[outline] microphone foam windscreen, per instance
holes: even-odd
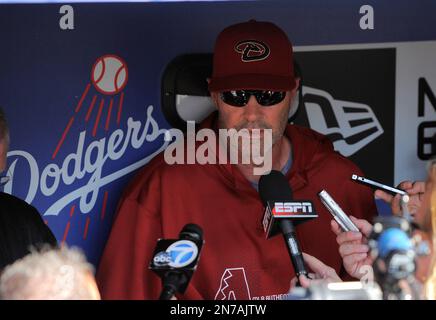
[[[203,238],[203,231],[200,226],[190,223],[191,224],[186,224],[181,231],[179,235],[179,238],[184,238],[188,237],[192,238],[196,240],[200,240],[200,242]]]
[[[259,194],[262,201],[265,205],[267,201],[292,201],[292,192],[288,182],[284,175],[279,171],[273,170],[268,174],[262,176],[259,181]]]

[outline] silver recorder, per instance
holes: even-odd
[[[344,212],[328,193],[324,190],[323,190],[318,194],[321,200],[321,201],[328,210],[333,216],[335,220],[340,226],[344,231],[354,231],[359,232],[359,230],[356,226]]]
[[[354,181],[370,186],[374,188],[380,189],[390,193],[398,194],[403,195],[403,196],[408,194],[403,190],[389,186],[383,184],[357,175],[353,173],[351,179]]]

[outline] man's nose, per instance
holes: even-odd
[[[262,106],[257,102],[256,97],[252,95],[249,99],[248,103],[247,104],[244,108],[244,114],[245,118],[249,121],[254,121],[258,119],[262,116]]]

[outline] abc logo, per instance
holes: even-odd
[[[155,255],[155,256],[153,259],[154,264],[157,266],[165,266],[171,263],[171,259],[170,255],[166,252],[163,252],[163,251]]]
[[[171,262],[168,263],[169,266],[176,268],[181,268],[186,266],[190,264],[197,258],[198,254],[198,249],[195,243],[191,241],[187,240],[181,240],[171,244],[167,249],[165,253],[169,255]]]

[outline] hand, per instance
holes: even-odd
[[[342,281],[336,273],[336,271],[322,262],[318,259],[310,255],[303,252],[303,258],[305,262],[310,269],[313,273],[308,274],[309,278],[301,274],[298,279],[302,287],[307,288],[313,283],[319,281],[336,282],[340,282]],[[296,278],[291,279],[291,288],[295,286],[297,282]]]
[[[413,182],[409,181],[403,181],[396,187],[407,192],[410,197],[408,204],[408,209],[412,216],[415,216],[419,209],[421,205],[422,201],[422,197],[425,191],[426,187],[424,181],[417,181]],[[381,199],[391,205],[391,209],[394,215],[401,215],[402,212],[400,203],[401,195],[398,194],[394,196],[388,193],[381,190],[375,190],[375,197]]]
[[[332,230],[337,236],[336,240],[339,245],[339,252],[343,260],[344,267],[348,274],[355,278],[360,279],[365,273],[360,272],[362,266],[372,265],[373,261],[369,254],[369,247],[367,243],[367,239],[372,231],[372,225],[367,221],[363,219],[358,219],[352,216],[349,217],[361,232],[352,232],[354,231],[344,232],[339,226],[336,221],[332,220],[331,225]]]

